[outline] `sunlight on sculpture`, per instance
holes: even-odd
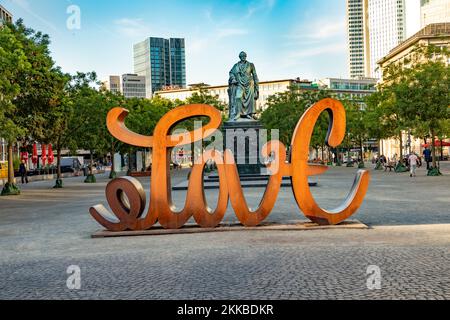
[[[171,196],[170,173],[170,159],[171,149],[183,141],[193,143],[208,136],[215,129],[219,129],[222,121],[220,112],[210,105],[194,105],[182,106],[172,110],[162,117],[155,129],[153,136],[144,136],[127,130],[124,121],[129,111],[122,108],[115,108],[110,111],[107,118],[107,126],[112,135],[123,142],[138,147],[153,148],[153,158],[150,194],[150,204],[147,214],[143,217],[143,212],[146,206],[146,195],[139,181],[130,177],[119,178],[112,181],[106,186],[106,198],[116,218],[111,219],[111,213],[102,205],[91,207],[90,212],[96,221],[110,231],[141,230],[150,229],[157,221],[164,229],[177,229],[182,227],[192,216],[199,226],[206,228],[218,227],[223,218],[230,202],[239,221],[245,226],[257,226],[269,216],[276,202],[280,189],[283,176],[290,176],[292,180],[292,188],[297,204],[307,218],[320,225],[333,225],[341,223],[356,212],[362,204],[369,185],[370,176],[368,171],[362,170],[358,171],[353,185],[347,197],[339,207],[329,211],[322,209],[313,198],[308,182],[308,176],[323,174],[328,167],[308,164],[309,146],[314,127],[321,113],[327,111],[330,116],[330,125],[326,143],[332,147],[336,147],[344,140],[346,125],[346,116],[344,106],[337,100],[328,98],[318,102],[307,110],[298,123],[292,139],[291,159],[286,159],[286,147],[279,141],[269,141],[263,148],[263,156],[273,159],[267,166],[271,175],[263,197],[258,208],[253,212],[248,206],[241,185],[233,154],[230,150],[225,150],[223,154],[215,150],[209,150],[204,153],[200,161],[195,163],[192,169],[184,209],[175,211]],[[217,208],[213,211],[207,207],[203,186],[203,170],[209,160],[214,161],[217,165],[220,182],[219,196]],[[204,116],[210,119],[208,124],[191,132],[177,135],[169,135],[170,130],[180,121],[199,116]],[[124,200],[123,194],[127,195],[128,201]]]

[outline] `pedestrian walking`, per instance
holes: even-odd
[[[22,160],[22,161],[19,167],[19,173],[21,176],[21,181],[23,185],[26,182],[28,185],[28,172],[27,167],[25,161],[26,160]]]
[[[427,164],[427,170],[430,170],[430,163],[432,162],[431,151],[429,148],[430,147],[426,147],[424,151],[423,150],[423,155]]]
[[[413,152],[412,152],[408,158],[409,163],[410,167],[410,177],[416,177],[416,171],[419,161],[419,159],[417,155]]]

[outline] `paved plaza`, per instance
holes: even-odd
[[[424,169],[419,169],[418,178],[410,178],[408,174],[400,174],[371,170],[372,180],[365,202],[354,218],[370,226],[368,230],[264,231],[252,231],[95,239],[89,236],[101,228],[88,213],[89,206],[101,203],[106,204],[104,193],[107,177],[98,177],[98,184],[84,184],[82,177],[65,179],[65,189],[53,190],[51,181],[37,182],[24,186],[21,197],[0,197],[0,299],[289,299],[450,299],[450,164],[443,163],[443,177],[426,177]],[[331,168],[325,175],[312,179],[320,184],[312,192],[321,206],[330,209],[338,205],[350,189],[356,168]],[[275,208],[268,220],[275,222],[285,222],[305,219],[297,207],[290,188],[282,188]],[[79,266],[81,271],[81,289],[72,291],[66,286],[67,268],[72,265]],[[381,290],[369,290],[367,268],[372,265],[377,266],[381,272]],[[249,205],[256,206],[260,200],[264,189],[244,189]],[[173,172],[172,182],[176,184],[186,179],[187,170]],[[180,206],[184,203],[185,191],[174,191],[173,195],[175,204]],[[215,205],[217,191],[207,189],[206,194],[211,207]],[[237,220],[230,208],[224,220],[231,223]],[[145,190],[149,189],[149,178],[141,178]]]

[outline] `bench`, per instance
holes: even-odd
[[[395,162],[391,162],[384,164],[385,170],[386,173],[387,169],[389,169],[390,173],[394,168],[395,170]]]
[[[150,177],[151,175],[151,171],[147,171],[139,172],[135,171],[137,172],[131,172],[131,177]]]

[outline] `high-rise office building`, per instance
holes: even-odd
[[[5,9],[1,4],[0,6],[0,24],[1,26],[4,22],[8,22],[11,23],[13,18],[11,13]]]
[[[370,48],[369,45],[368,22],[367,16],[368,12],[367,7],[367,1],[361,0],[347,0],[347,20],[348,42],[348,56],[349,74],[351,78],[362,77],[366,76],[369,72],[368,68],[370,55],[369,52]]]
[[[139,76],[136,74],[124,74],[122,77],[122,92],[125,98],[145,98],[146,96],[146,80],[144,76]]]
[[[175,87],[186,88],[185,46],[185,40],[175,38],[167,39],[151,37],[143,41],[134,45],[134,70],[136,74],[146,77],[146,96],[151,97],[155,91],[159,91],[166,87]]]
[[[381,74],[377,67],[377,61],[386,55],[389,51],[400,43],[405,40],[406,36],[405,7],[405,0],[347,0],[347,15],[349,55],[349,64],[350,74],[351,78],[364,76],[374,78],[380,78]]]
[[[386,55],[395,47],[406,39],[405,5],[405,0],[368,0],[369,33],[370,53],[370,74],[366,76],[377,78],[381,78],[381,72],[378,68],[377,62]]]
[[[185,51],[185,39],[177,39],[173,38],[175,39],[170,39],[170,67],[171,81],[171,85],[176,87],[185,88],[186,86],[186,74]]]
[[[423,28],[430,24],[450,22],[450,0],[421,0],[421,27]]]

